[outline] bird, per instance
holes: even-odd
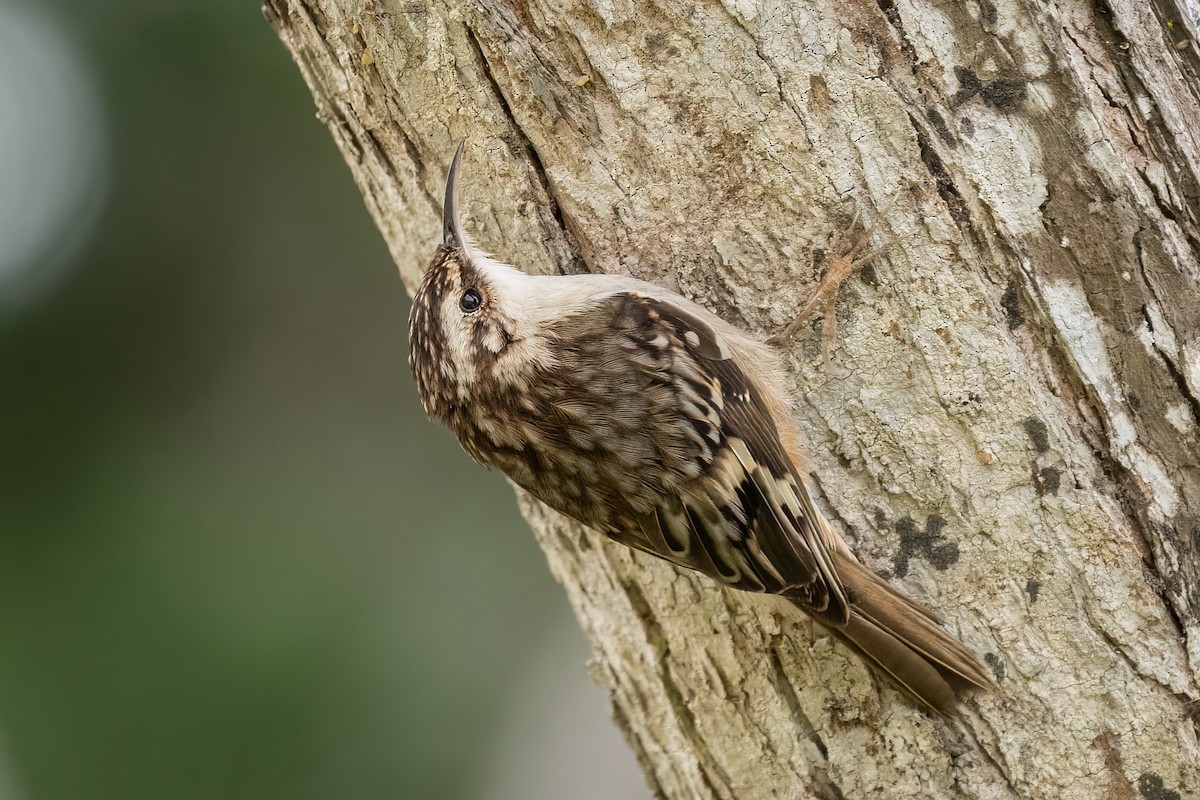
[[[465,141],[452,157],[445,186],[441,239],[411,303],[408,360],[425,413],[450,428],[465,451],[478,462],[501,471],[540,502],[608,538],[740,590],[780,595],[811,616],[920,707],[937,715],[954,716],[963,691],[995,685],[973,653],[946,630],[934,610],[900,592],[861,563],[814,503],[799,427],[791,415],[779,350],[765,340],[737,327],[681,295],[645,281],[618,274],[530,275],[483,252],[464,230],[459,185]],[[828,308],[828,286],[817,295]]]

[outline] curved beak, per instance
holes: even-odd
[[[465,146],[465,140],[459,143],[450,165],[446,184],[442,219],[443,225],[443,241],[445,245],[461,247],[464,240],[462,234],[462,224],[459,200],[459,171],[461,159]]]

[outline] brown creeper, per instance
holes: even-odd
[[[426,413],[450,427],[472,458],[499,469],[545,504],[619,542],[703,573],[736,589],[781,594],[818,620],[923,707],[951,714],[960,688],[992,685],[986,671],[966,648],[940,627],[936,614],[893,589],[858,561],[811,501],[797,427],[788,411],[779,363],[772,348],[679,295],[642,281],[619,275],[529,276],[482,253],[462,230],[459,199],[460,144],[448,173],[443,214],[443,239],[414,298],[410,320],[410,364]]]

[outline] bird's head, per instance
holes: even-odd
[[[460,201],[459,178],[464,145],[460,144],[451,162],[445,190],[442,239],[414,297],[410,318],[410,364],[426,412],[445,423],[453,408],[469,403],[474,396],[513,371],[518,349],[513,347],[523,339],[530,278],[515,268],[498,262],[484,254],[463,230]]]

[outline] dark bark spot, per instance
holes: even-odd
[[[957,66],[954,71],[959,87],[953,99],[953,105],[957,107],[968,101],[980,92],[984,86],[973,70],[965,67]]]
[[[1024,324],[1025,318],[1020,307],[1018,279],[1013,274],[1009,281],[1004,294],[1001,299],[1001,304],[1007,314],[1009,330],[1014,330]]]
[[[995,677],[998,682],[1002,682],[1006,675],[1006,667],[996,654],[989,652],[984,654],[983,658],[985,662],[992,670]]]
[[[877,5],[896,32],[901,50],[910,63],[915,64],[918,60],[912,44],[907,38],[900,13],[896,7],[894,0],[876,0]]]
[[[979,0],[979,5],[981,17],[981,21],[987,26],[993,26],[997,20],[997,10],[994,4],[991,0]]]
[[[944,143],[953,148],[957,147],[958,142],[950,130],[943,116],[935,108],[930,108],[926,110],[926,115],[935,130]]]
[[[648,55],[656,62],[660,63],[678,56],[680,52],[678,48],[670,44],[668,36],[664,33],[647,34],[644,39]]]
[[[1024,420],[1022,424],[1026,433],[1039,454],[1049,451],[1048,431],[1047,427],[1043,421],[1035,417],[1031,417]]]
[[[815,270],[821,270],[827,259],[827,253],[825,249],[821,248],[814,248],[812,252],[812,265]]]
[[[1060,487],[1061,481],[1061,474],[1059,470],[1051,467],[1046,467],[1037,472],[1035,479],[1037,492],[1039,496],[1049,495],[1056,496]]]
[[[916,133],[921,159],[934,179],[938,194],[946,204],[951,217],[960,228],[967,231],[971,230],[970,216],[965,202],[956,187],[944,163],[933,147],[927,136],[915,118],[910,115],[910,121]]]
[[[896,558],[895,575],[900,578],[907,574],[910,561],[914,556],[922,557],[937,569],[944,570],[959,560],[959,548],[957,542],[944,540],[943,532],[947,520],[936,515],[931,515],[927,519],[923,530],[918,530],[915,521],[908,516],[896,522],[895,529],[900,537],[900,549]]]
[[[965,116],[960,119],[960,132],[963,137],[970,138],[974,136],[974,126],[972,120]]]
[[[1027,580],[1026,591],[1030,598],[1030,603],[1036,603],[1040,592],[1040,581],[1031,578]]]
[[[981,96],[986,104],[998,110],[1005,111],[1013,110],[1023,102],[1026,96],[1026,82],[1022,79],[1006,79],[994,80],[982,89]]]
[[[866,285],[876,288],[880,286],[879,278],[873,263],[869,263],[859,268],[858,275],[859,279]]]
[[[1152,772],[1145,772],[1138,778],[1138,791],[1147,800],[1180,800],[1180,794],[1176,791],[1165,788],[1163,780],[1160,776]]]

